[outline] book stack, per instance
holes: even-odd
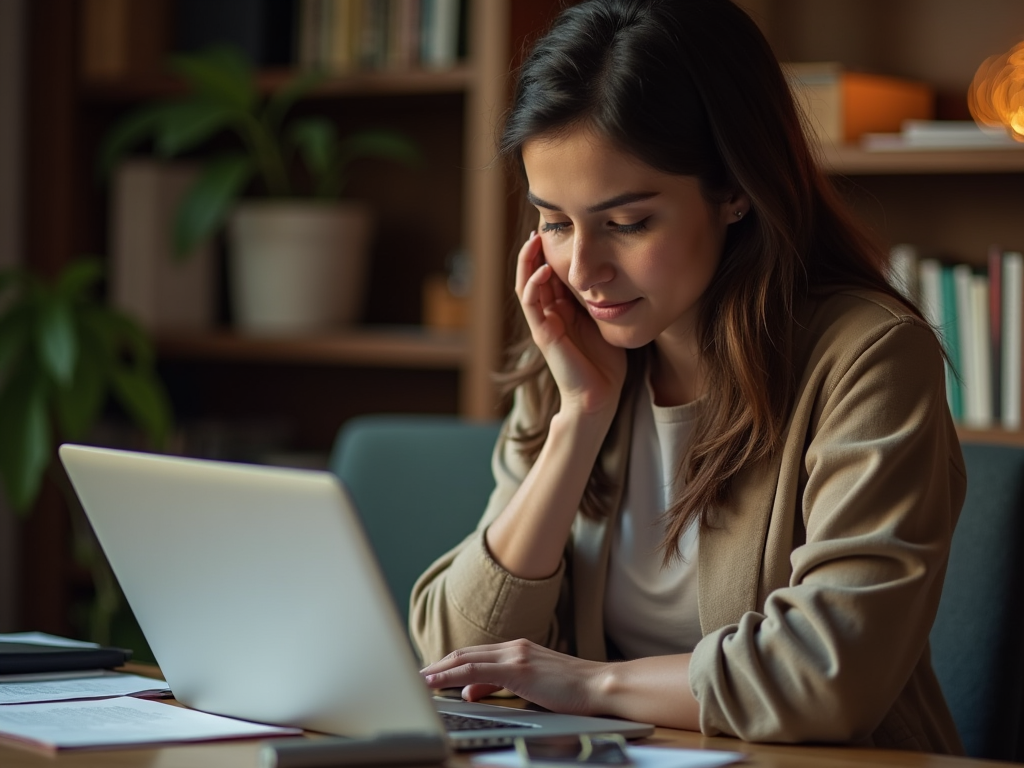
[[[299,64],[306,68],[319,69],[335,75],[362,70],[444,69],[456,66],[463,52],[465,0],[301,0],[299,14]]]
[[[946,377],[947,400],[954,420],[967,427],[981,429],[998,427],[1017,431],[1022,426],[1022,298],[1024,294],[1024,254],[991,246],[984,269],[963,263],[947,263],[934,258],[920,258],[914,245],[901,244],[892,249],[890,264],[890,281],[916,303],[939,334],[948,357]]]
[[[821,143],[834,145],[855,142],[868,133],[899,131],[904,120],[930,120],[934,114],[934,90],[924,83],[888,76],[849,71],[837,62],[789,62],[782,65],[796,103],[804,114],[807,130]]]
[[[930,120],[904,120],[898,133],[866,133],[861,136],[860,143],[865,150],[874,152],[946,150],[967,149],[974,150],[997,149],[1024,149],[1024,143],[1014,140],[1005,129],[981,126],[972,121]]]

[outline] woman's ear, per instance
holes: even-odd
[[[726,202],[722,204],[721,213],[723,220],[726,225],[733,224],[742,220],[749,215],[751,208],[751,203],[748,195],[744,192],[738,192],[731,196]]]

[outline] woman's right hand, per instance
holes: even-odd
[[[559,389],[563,412],[574,410],[580,414],[615,413],[626,373],[626,351],[608,343],[602,336],[597,325],[544,258],[542,238],[534,231],[518,253],[515,289],[534,341],[544,356]]]

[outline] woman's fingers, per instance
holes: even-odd
[[[462,698],[468,701],[476,701],[491,696],[500,691],[505,690],[502,686],[487,684],[474,683],[464,687],[462,691]]]
[[[474,700],[487,696],[502,688],[555,711],[586,713],[594,708],[593,691],[596,678],[602,671],[603,665],[565,655],[523,639],[494,645],[470,647],[455,652],[422,670],[426,683],[433,688],[463,688],[463,698]]]
[[[536,270],[542,261],[541,257],[543,252],[540,238],[534,230],[521,248],[517,258],[516,270],[515,289],[517,295],[522,300],[526,283]]]
[[[555,299],[552,285],[559,282],[550,265],[545,264],[535,271],[524,286],[521,304],[524,315],[539,346],[543,349],[551,342],[557,339],[564,330],[564,324],[558,321],[556,325],[550,324],[553,319],[560,321],[561,317],[555,312]]]

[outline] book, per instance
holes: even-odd
[[[302,735],[299,728],[264,725],[134,697],[116,697],[91,700],[12,705],[0,707],[0,733],[50,750],[205,741],[225,739]]]
[[[389,15],[388,66],[397,69],[411,69],[419,64],[420,30],[420,0],[390,0],[391,8]]]
[[[358,63],[358,40],[360,0],[325,0],[331,4],[328,12],[329,30],[326,30],[327,42],[325,48],[325,67],[331,74],[345,74],[355,70]]]
[[[950,402],[951,414],[955,420],[960,421],[964,418],[965,405],[963,368],[961,350],[961,332],[957,309],[957,293],[952,266],[943,265],[940,272],[941,282],[941,302],[943,337],[945,341],[948,360],[947,367],[947,396]]]
[[[928,84],[895,77],[848,71],[839,62],[787,62],[782,65],[798,107],[803,111],[810,134],[821,142],[836,145],[858,141],[865,133],[898,132],[904,120],[912,119],[930,120],[934,115],[934,91]]]
[[[16,634],[0,637],[0,675],[20,675],[102,669],[110,669],[121,666],[131,659],[132,654],[130,650],[83,643],[69,644],[61,638],[27,641]]]
[[[1022,367],[1022,336],[1024,317],[1022,306],[1024,299],[1024,254],[1017,252],[1007,252],[1003,254],[1002,279],[1003,332],[1001,336],[1002,358],[1000,423],[1008,430],[1019,430],[1022,425]]]
[[[971,315],[969,325],[970,343],[967,367],[972,384],[969,394],[971,401],[965,421],[968,426],[976,428],[990,428],[993,424],[992,383],[992,374],[989,320],[989,277],[983,274],[972,274],[969,283],[970,297],[969,304]]]
[[[1024,143],[1016,142],[1004,129],[981,126],[971,121],[927,120],[904,120],[898,133],[865,133],[861,138],[861,146],[868,151],[893,151],[955,149],[1024,149]]]
[[[297,23],[298,37],[296,46],[300,66],[305,69],[328,71],[332,69],[335,28],[335,18],[344,23],[344,16],[336,6],[336,0],[300,0]],[[351,0],[357,4],[363,0]]]
[[[460,28],[460,0],[422,0],[421,15],[421,61],[426,68],[441,69],[453,66],[457,64]]]
[[[976,425],[979,419],[977,392],[979,383],[973,357],[972,346],[975,337],[973,328],[974,314],[972,307],[972,271],[967,264],[956,264],[951,268],[954,290],[953,304],[957,327],[957,333],[960,353],[958,361],[962,385],[962,421],[968,425]]]
[[[209,329],[214,325],[217,293],[216,267],[212,245],[207,243],[183,258],[174,258],[172,239],[173,223],[179,201],[197,177],[199,168],[191,163],[173,163],[150,159],[130,159],[121,164],[115,171],[110,214],[111,250],[111,300],[114,306],[131,315],[145,328],[153,332]]]
[[[388,0],[362,0],[359,40],[359,64],[361,68],[371,70],[380,69],[386,66],[388,58],[387,44],[388,40],[388,16],[390,8]]]
[[[991,407],[991,422],[997,423],[1001,422],[1002,353],[1003,313],[1002,290],[1002,251],[999,246],[994,245],[989,247],[988,258],[988,282],[987,313],[989,358],[990,399]]]
[[[160,72],[164,66],[168,45],[166,33],[170,13],[169,0],[82,0],[79,25],[79,69],[85,81],[110,81]]]

